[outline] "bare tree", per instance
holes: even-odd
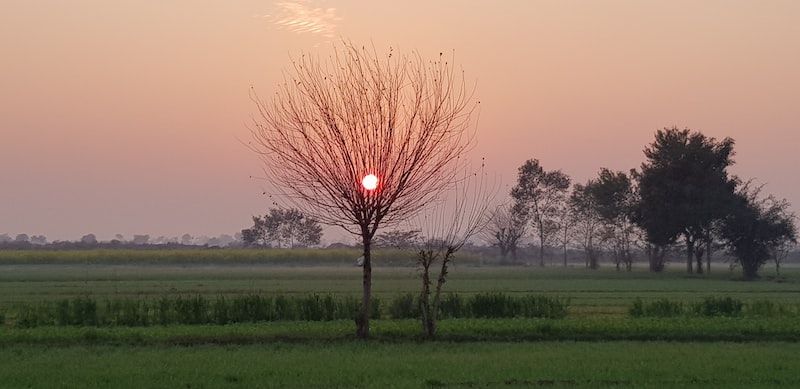
[[[510,254],[513,262],[516,262],[517,256],[517,249],[520,241],[527,231],[527,221],[523,207],[516,203],[499,205],[490,215],[489,220],[486,226],[480,233],[483,240],[490,244],[499,248],[501,255],[501,261],[505,262],[508,255]]]
[[[784,260],[788,257],[789,253],[797,248],[797,243],[792,241],[788,239],[783,239],[778,242],[771,249],[771,256],[775,265],[776,275],[779,279],[781,277],[780,268]]]
[[[456,185],[453,190],[453,197],[437,203],[427,211],[422,223],[425,237],[417,249],[417,263],[421,270],[422,287],[420,302],[423,329],[429,338],[435,337],[442,290],[447,280],[450,265],[458,251],[473,237],[486,227],[489,220],[489,205],[495,194],[494,187],[486,179],[481,165],[481,173],[468,174],[464,181]],[[438,274],[432,273],[431,268],[438,260],[440,264]],[[431,289],[433,282],[431,277],[436,277],[436,285],[434,290]]]
[[[358,47],[346,41],[334,47],[334,53],[326,61],[306,54],[296,57],[272,100],[266,102],[253,93],[252,98],[258,108],[258,115],[251,130],[254,140],[251,148],[262,156],[267,178],[275,187],[277,194],[322,223],[339,226],[361,239],[364,249],[362,306],[356,322],[358,337],[368,337],[371,299],[371,243],[379,226],[389,225],[413,216],[451,187],[454,180],[454,166],[464,162],[463,156],[474,142],[471,116],[477,106],[463,76],[441,53],[435,60],[427,61],[414,51],[411,55],[398,55],[392,49],[380,56],[375,48]],[[364,177],[371,174],[377,178],[374,188],[360,185]]]
[[[409,230],[394,230],[378,234],[373,238],[375,239],[373,243],[375,247],[384,248],[406,249],[409,248],[416,247],[420,239],[419,235],[421,231],[417,229],[411,229]]]

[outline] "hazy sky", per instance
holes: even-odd
[[[488,169],[500,175],[505,190],[515,183],[516,170],[526,159],[537,158],[546,169],[561,169],[579,183],[593,177],[602,166],[621,171],[641,165],[643,148],[661,127],[687,127],[720,139],[729,136],[737,140],[734,173],[766,184],[766,191],[787,199],[800,209],[800,186],[796,174],[800,153],[800,0],[554,1],[212,1],[2,0],[0,10],[0,234],[44,234],[51,240],[76,240],[88,232],[108,240],[118,233],[175,236],[232,234],[250,225],[250,215],[264,213],[271,205],[264,195],[260,160],[241,143],[249,140],[248,123],[255,110],[247,95],[252,84],[263,97],[272,94],[292,56],[304,52],[325,54],[338,39],[407,51],[416,49],[426,58],[455,50],[456,61],[476,84],[481,107],[475,158],[486,157]]]

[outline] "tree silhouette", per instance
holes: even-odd
[[[540,266],[544,266],[544,248],[554,234],[559,231],[558,216],[563,211],[567,198],[567,194],[570,187],[570,178],[564,173],[559,170],[549,171],[544,170],[537,159],[532,159],[525,162],[518,170],[518,182],[511,192],[511,196],[525,209],[524,214],[529,217],[539,239],[539,252]]]
[[[241,230],[243,243],[248,246],[259,245],[268,246],[294,248],[295,246],[306,247],[319,244],[322,236],[322,228],[314,218],[307,217],[297,209],[283,209],[271,208],[268,213],[260,217],[253,216],[253,227]]]
[[[738,180],[728,176],[727,169],[732,163],[734,140],[728,137],[721,141],[687,129],[680,130],[675,127],[657,131],[655,141],[643,151],[648,160],[642,164],[639,176],[639,190],[640,200],[636,217],[637,222],[645,231],[648,241],[657,247],[665,247],[675,242],[682,235],[685,244],[687,260],[687,272],[692,273],[693,257],[701,253],[695,249],[704,246],[710,250],[713,224],[726,216],[733,200],[733,196]],[[702,268],[698,262],[698,272],[702,272]]]
[[[748,182],[737,191],[733,205],[730,212],[722,223],[721,231],[731,252],[742,267],[743,277],[748,280],[756,279],[758,271],[767,260],[771,259],[776,260],[776,267],[780,262],[774,256],[779,254],[775,252],[780,246],[797,242],[797,232],[796,217],[790,210],[790,204],[785,200],[780,200],[770,195],[766,197],[761,196],[761,187],[754,187]]]
[[[601,238],[613,255],[618,271],[621,264],[625,265],[626,270],[632,270],[633,260],[633,246],[636,239],[636,226],[633,220],[633,212],[638,201],[635,187],[632,180],[626,173],[602,168],[595,180],[591,180],[587,185],[587,189],[592,199],[601,223]]]
[[[449,270],[457,252],[473,237],[486,228],[490,216],[488,210],[496,192],[493,184],[485,179],[482,165],[479,173],[465,174],[464,179],[454,186],[452,195],[432,205],[425,213],[421,221],[424,237],[416,248],[416,260],[421,273],[422,287],[420,298],[420,306],[423,329],[429,338],[435,337],[443,287],[447,280]],[[431,270],[438,263],[438,273]]]
[[[592,269],[598,269],[601,250],[598,246],[598,243],[602,238],[600,234],[601,218],[598,209],[598,204],[591,190],[596,180],[590,180],[585,184],[574,184],[573,189],[568,200],[571,213],[575,219],[574,231],[577,244],[584,250],[585,256],[585,267]]]
[[[505,262],[508,255],[511,255],[512,262],[516,262],[517,258],[517,250],[520,242],[527,230],[527,220],[522,205],[515,203],[503,204],[497,207],[492,211],[487,224],[485,228],[479,233],[483,240],[493,246],[497,246],[500,250],[501,256],[501,261]]]
[[[464,156],[473,143],[471,116],[477,103],[472,103],[472,90],[466,86],[462,72],[455,71],[452,61],[447,61],[441,52],[436,60],[426,61],[417,53],[399,55],[391,49],[383,56],[374,48],[358,47],[346,41],[334,47],[334,52],[327,61],[306,54],[296,57],[272,100],[265,101],[251,94],[259,112],[251,129],[253,137],[252,149],[262,157],[266,176],[279,195],[304,213],[325,224],[338,226],[360,237],[364,249],[362,305],[356,324],[358,337],[368,337],[371,299],[371,243],[379,226],[391,225],[414,215],[450,187],[456,176],[456,168],[465,162]],[[361,186],[362,178],[373,173],[378,179],[377,188],[369,190]]]

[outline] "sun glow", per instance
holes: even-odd
[[[362,179],[361,183],[363,187],[367,190],[372,190],[376,189],[378,185],[378,181],[379,181],[377,176],[373,174],[368,174]]]

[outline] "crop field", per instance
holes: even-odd
[[[236,320],[231,312],[241,300],[274,306],[279,298],[306,314],[311,303],[346,307],[360,296],[361,269],[353,265],[357,251],[219,250],[151,251],[99,250],[82,252],[0,252],[0,387],[60,388],[65,387],[343,387],[455,388],[472,387],[532,388],[619,387],[741,388],[745,387],[800,387],[800,268],[786,265],[777,279],[767,267],[759,281],[743,282],[725,263],[714,264],[711,275],[686,275],[680,262],[659,275],[641,268],[619,273],[609,265],[594,272],[577,265],[570,268],[486,265],[480,258],[467,256],[452,269],[444,292],[469,308],[488,297],[517,307],[529,297],[564,304],[564,315],[551,317],[525,315],[513,310],[504,316],[482,316],[473,312],[441,319],[437,340],[425,340],[419,321],[402,315],[398,303],[419,293],[421,283],[412,261],[401,251],[378,252],[373,274],[373,293],[379,303],[371,323],[373,340],[355,340],[353,319],[323,315],[310,319]],[[167,305],[175,322],[158,321],[158,309]],[[189,321],[180,321],[181,308],[203,311]],[[123,322],[123,315],[137,314],[141,321]],[[38,315],[38,321],[24,321],[30,311]],[[81,315],[91,315],[93,321],[79,321]]]

